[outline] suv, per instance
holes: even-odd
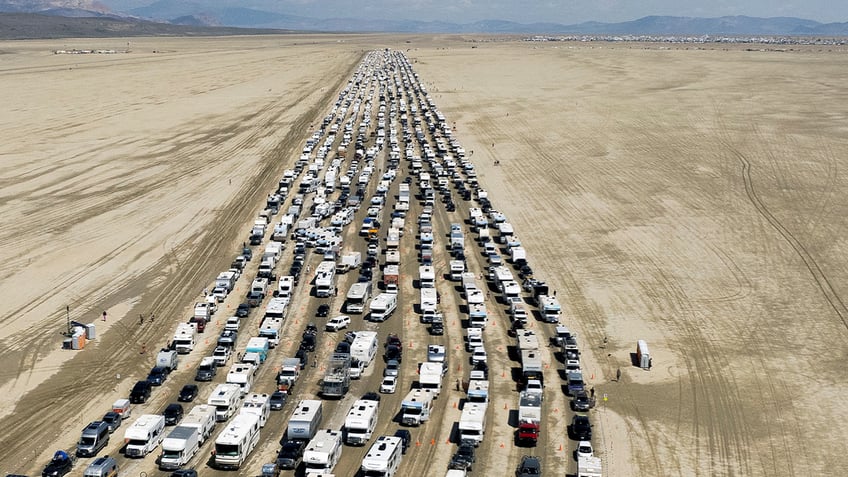
[[[250,308],[248,304],[246,303],[242,303],[238,305],[238,306],[235,313],[235,316],[242,318],[246,318],[249,314]]]
[[[121,426],[122,420],[122,416],[119,412],[110,411],[103,416],[102,421],[106,423],[109,429],[109,433],[113,433],[117,428]]]
[[[351,321],[350,316],[346,315],[341,315],[331,319],[327,322],[325,327],[327,331],[337,331],[341,329],[346,328],[350,325]]]
[[[470,471],[472,470],[472,466],[475,461],[475,449],[473,445],[469,443],[464,443],[459,446],[456,453],[451,457],[449,464],[449,469],[456,469]]]
[[[523,456],[519,465],[516,471],[516,477],[534,477],[542,475],[541,462],[538,456]]]
[[[591,402],[588,395],[585,391],[576,391],[571,402],[573,410],[576,411],[587,412],[591,407]]]
[[[572,420],[571,427],[571,438],[578,441],[587,441],[591,440],[592,434],[592,426],[587,415],[575,415]]]
[[[131,403],[136,404],[144,403],[149,399],[152,390],[152,386],[150,382],[146,380],[143,380],[136,383],[131,391],[129,398]]]
[[[157,366],[152,368],[147,378],[147,380],[151,385],[158,386],[162,385],[167,378],[168,374],[168,368],[161,366]]]
[[[395,432],[394,436],[400,438],[402,443],[402,452],[404,455],[407,451],[411,443],[411,434],[409,430],[403,429],[399,429]]]
[[[163,413],[165,420],[165,425],[177,425],[184,415],[184,411],[182,405],[175,403],[170,403],[166,408]]]
[[[282,469],[296,469],[301,461],[306,444],[306,442],[301,440],[288,440],[282,444],[282,447],[277,456],[276,463]]]

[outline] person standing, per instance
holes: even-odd
[[[102,321],[105,322],[107,321],[107,312],[105,311],[103,311],[102,316]]]

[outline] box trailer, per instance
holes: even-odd
[[[321,425],[323,417],[322,401],[318,400],[301,400],[289,419],[286,431],[286,437],[291,440],[298,440],[307,441],[313,438]]]

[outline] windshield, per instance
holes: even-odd
[[[329,469],[329,467],[323,464],[315,463],[307,463],[306,466],[307,469],[325,470]]]
[[[96,443],[96,438],[92,437],[81,437],[79,444],[83,446],[92,446]]]
[[[162,458],[165,459],[178,459],[182,456],[182,451],[164,450],[163,449]]]
[[[239,445],[224,444],[220,444],[216,443],[215,448],[216,455],[231,456],[238,456],[239,452]]]
[[[403,410],[403,414],[408,415],[420,415],[423,409],[411,407],[405,407]]]
[[[148,441],[146,440],[136,439],[132,439],[128,441],[128,445],[133,446],[144,446],[146,445]]]

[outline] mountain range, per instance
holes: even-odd
[[[471,23],[431,22],[411,20],[393,20],[366,18],[315,18],[257,9],[224,6],[218,7],[186,0],[160,0],[147,6],[123,12],[112,11],[105,4],[92,0],[0,0],[0,13],[32,13],[51,16],[110,19],[122,22],[151,22],[160,24],[199,27],[231,27],[269,30],[274,29],[302,31],[349,32],[446,33],[532,34],[641,35],[731,35],[798,36],[805,35],[828,36],[848,36],[848,23],[824,23],[792,17],[765,18],[742,16],[730,16],[711,18],[659,16],[650,16],[631,21],[616,23],[589,22],[567,25],[556,23],[538,23],[526,24],[494,19]],[[14,21],[8,18],[2,22],[6,24]]]

